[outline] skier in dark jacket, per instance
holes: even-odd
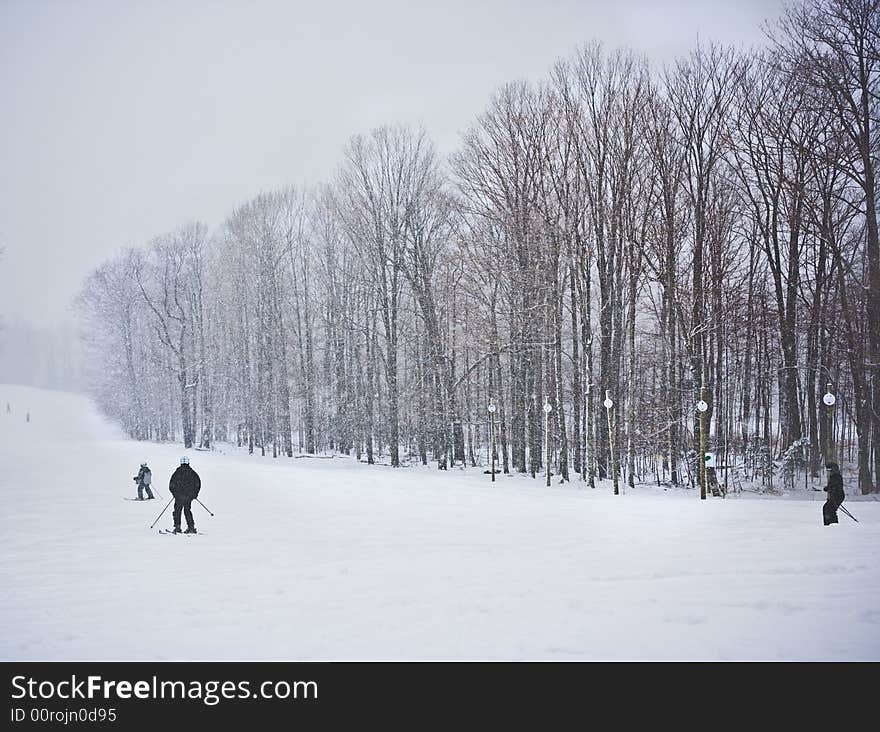
[[[140,466],[139,473],[132,478],[137,484],[138,496],[138,500],[144,500],[143,495],[143,491],[146,490],[147,496],[147,500],[153,499],[154,497],[150,487],[152,476],[151,472],[145,461]]]
[[[200,479],[197,473],[190,467],[188,456],[181,457],[180,466],[173,472],[169,485],[169,489],[175,500],[173,513],[174,527],[174,533],[181,533],[181,511],[187,520],[187,528],[185,533],[194,534],[196,530],[191,510],[191,502],[198,497],[200,489]]]
[[[826,465],[828,472],[828,483],[824,489],[828,494],[828,498],[823,505],[823,521],[826,526],[833,523],[838,523],[837,509],[843,502],[845,498],[842,475],[838,464],[833,462]]]

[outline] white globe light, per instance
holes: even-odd
[[[836,402],[836,397],[830,393],[826,393],[823,397],[823,402],[828,406],[833,406]]]
[[[494,404],[490,404],[488,407],[488,411],[493,414],[496,410],[496,406]]]
[[[705,401],[701,400],[697,402],[697,409],[701,412],[706,412],[708,409],[708,405]]]
[[[543,407],[544,411],[548,414],[552,411],[552,407],[549,403],[545,403]]]
[[[612,400],[610,398],[606,398],[603,403],[604,406],[608,409],[612,408],[613,404],[614,404]]]

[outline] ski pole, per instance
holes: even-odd
[[[213,517],[214,515],[198,498],[194,499]]]
[[[838,508],[844,512],[844,513],[855,521],[858,522],[858,521],[847,509],[842,506],[844,505],[840,505]]]
[[[168,503],[160,514],[150,527],[150,529],[152,529],[167,509],[171,504],[174,499],[170,499]]]

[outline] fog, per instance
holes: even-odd
[[[0,89],[5,108],[0,120],[0,314],[6,327],[0,334],[3,369],[0,380],[21,379],[34,359],[21,332],[46,333],[71,319],[70,303],[90,270],[122,247],[138,245],[189,220],[201,220],[214,228],[237,205],[257,193],[288,183],[311,184],[332,175],[348,137],[387,122],[423,123],[444,154],[456,148],[460,133],[485,106],[494,88],[517,78],[537,79],[578,45],[597,38],[609,47],[630,46],[660,65],[688,52],[698,39],[747,46],[763,43],[762,23],[779,15],[779,0],[578,2],[559,0],[417,3],[388,1],[303,3],[287,2],[172,3],[56,2],[5,0],[0,5]]]

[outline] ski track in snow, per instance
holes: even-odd
[[[194,517],[203,537],[161,537],[156,529],[171,527],[171,507],[152,531],[149,527],[169,499],[168,480],[183,451],[180,446],[129,441],[82,396],[0,384],[0,583],[0,657],[4,660],[346,660],[350,659],[763,660],[879,660],[880,656],[880,568],[873,557],[880,542],[880,502],[856,499],[849,484],[847,505],[860,523],[841,514],[840,524],[825,528],[820,521],[824,492],[801,493],[802,500],[738,497],[700,501],[696,492],[639,487],[615,498],[607,482],[591,491],[576,483],[548,488],[529,478],[500,476],[494,486],[480,468],[443,473],[430,468],[367,467],[349,458],[304,461],[250,456],[232,448],[187,452],[204,485],[200,497],[216,517],[194,503]],[[143,459],[149,462],[161,500],[127,503],[118,497],[137,495],[132,477]]]

